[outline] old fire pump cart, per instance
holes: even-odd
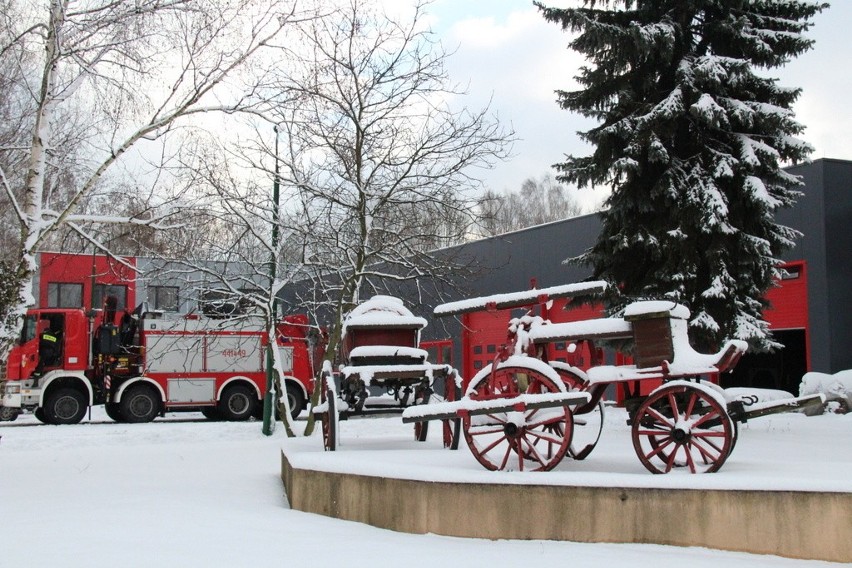
[[[553,300],[604,292],[605,282],[590,282],[477,298],[436,306],[435,316],[448,316],[477,311],[525,308],[525,315],[510,320],[507,341],[494,360],[466,383],[462,399],[407,408],[402,420],[411,424],[441,418],[450,428],[460,421],[465,441],[476,459],[489,470],[550,471],[566,456],[584,460],[596,446],[604,422],[602,398],[608,385],[619,384],[632,395],[625,400],[634,449],[643,466],[653,473],[666,473],[676,470],[694,473],[718,471],[736,446],[737,424],[754,417],[825,403],[822,394],[761,403],[752,396],[727,396],[725,391],[707,379],[734,367],[747,345],[742,341],[729,341],[715,354],[700,354],[691,347],[687,334],[689,309],[669,301],[643,301],[626,306],[623,316],[565,323],[550,323],[547,314]],[[596,361],[586,370],[547,360],[546,345],[552,342],[592,342],[603,340],[631,341],[634,364],[613,366]],[[662,382],[649,395],[640,398],[638,385],[643,381]]]
[[[397,297],[377,295],[357,306],[344,321],[343,355],[347,363],[335,374],[328,365],[321,373],[321,403],[312,411],[320,417],[325,448],[332,451],[338,447],[339,421],[355,416],[387,414],[399,414],[407,408],[419,407],[447,400],[451,401],[460,399],[460,390],[455,372],[449,365],[428,363],[428,352],[420,348],[420,333],[427,323],[425,319],[413,315]],[[443,421],[444,446],[457,446],[459,429],[457,419]],[[425,441],[430,423],[424,420],[414,423],[414,434],[417,441]]]

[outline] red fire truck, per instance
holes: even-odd
[[[193,316],[165,319],[157,312],[124,312],[117,324],[115,310],[106,307],[98,325],[94,316],[79,309],[36,309],[28,311],[20,340],[10,353],[0,399],[8,416],[10,409],[30,410],[41,421],[51,424],[73,424],[81,421],[90,406],[104,403],[107,415],[119,422],[148,422],[168,411],[199,410],[210,419],[245,420],[262,412],[262,401],[266,391],[265,367],[267,339],[261,318],[245,317],[221,319]],[[314,376],[313,361],[321,361],[322,347],[314,338],[305,315],[286,316],[276,328],[285,374],[283,383],[294,417],[306,407]]]

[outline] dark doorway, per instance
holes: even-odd
[[[721,378],[722,387],[744,387],[777,389],[787,391],[798,396],[800,382],[807,369],[806,331],[802,329],[773,331],[775,340],[783,344],[784,348],[771,353],[746,353],[742,358],[732,373],[726,373]]]

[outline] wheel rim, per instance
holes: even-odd
[[[677,385],[669,387],[664,387],[644,401],[637,411],[632,427],[633,444],[639,459],[648,470],[654,473],[668,473],[678,469],[692,473],[708,473],[718,471],[724,463],[731,451],[733,439],[733,424],[726,411],[714,398],[702,390],[685,385]]]
[[[562,460],[569,448],[573,431],[572,415],[568,407],[548,408],[464,416],[462,422],[465,439],[472,453],[483,466],[492,470],[545,471],[553,468]],[[506,367],[484,377],[479,383],[469,387],[468,396],[474,400],[511,398],[523,393],[535,394],[551,392],[562,392],[554,381],[535,370],[522,367]]]
[[[151,398],[144,394],[137,394],[132,397],[128,406],[130,412],[134,417],[143,418],[148,416],[153,413],[153,402]]]
[[[54,405],[54,412],[57,418],[57,419],[65,421],[71,420],[77,415],[80,410],[80,402],[74,396],[66,395],[57,399]]]
[[[239,392],[237,393],[233,393],[228,399],[228,408],[231,413],[238,416],[246,413],[250,406],[250,402],[248,397],[245,393]]]

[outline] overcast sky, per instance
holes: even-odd
[[[513,127],[519,140],[514,145],[514,157],[482,176],[490,188],[497,190],[517,190],[525,179],[554,172],[550,166],[570,153],[585,154],[589,152],[575,132],[591,127],[591,123],[572,113],[559,109],[555,102],[555,89],[571,89],[582,59],[566,48],[570,37],[556,25],[545,21],[529,0],[435,0],[427,9],[430,24],[446,48],[457,50],[448,62],[451,80],[467,87],[469,107],[481,107],[491,99],[491,106],[500,119]],[[815,149],[812,158],[822,157],[852,159],[852,114],[847,107],[852,90],[852,40],[852,0],[833,0],[833,6],[816,17],[809,36],[817,41],[813,49],[772,74],[785,87],[802,87],[804,91],[795,108],[798,120],[807,126],[804,137]],[[600,191],[577,196],[587,205],[604,198]],[[554,0],[546,5],[564,5],[571,0]]]

